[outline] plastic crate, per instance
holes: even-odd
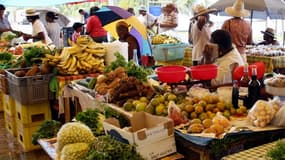
[[[17,77],[17,76],[13,74],[20,69],[10,69],[12,70],[7,70],[6,69],[9,86],[9,92],[12,97],[23,104],[28,104],[43,103],[48,101],[49,97],[49,89],[48,87],[49,81],[53,75],[54,74],[41,75],[29,76],[21,77]],[[29,68],[24,69],[29,71]]]
[[[17,128],[16,121],[15,117],[10,115],[6,112],[4,112],[5,127],[8,131],[9,133],[15,137],[17,136]]]
[[[6,112],[13,117],[14,117],[16,113],[15,109],[16,111],[15,106],[15,102],[14,98],[9,95],[5,94],[3,94],[3,103],[4,111]]]
[[[171,61],[180,60],[184,58],[184,50],[187,46],[188,48],[188,44],[182,43],[178,43],[180,44],[165,44],[153,45],[152,47],[152,51],[154,58],[156,61],[160,61],[164,62]]]
[[[50,106],[48,102],[47,103],[35,104],[28,105],[24,105],[17,101],[15,102],[16,110],[16,118],[17,122],[18,122],[25,125],[39,125],[45,121],[45,120],[49,120],[51,119],[51,115]]]
[[[37,144],[37,145],[32,144],[32,135],[37,131],[40,126],[35,125],[24,125],[17,121],[17,140],[21,145],[23,147],[23,151],[26,152],[32,151],[33,150],[41,148],[39,147],[41,146]]]
[[[6,75],[0,74],[0,91],[6,94],[9,94],[9,88],[8,81]]]

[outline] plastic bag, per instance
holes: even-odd
[[[282,106],[278,111],[272,121],[272,125],[277,126],[284,127],[285,125],[285,104],[282,105]]]
[[[116,60],[116,58],[114,54],[115,52],[119,52],[122,56],[123,55],[127,62],[128,60],[128,43],[126,42],[115,41],[111,43],[102,43],[106,48],[106,52],[107,52],[105,57],[105,61],[106,65],[110,65],[111,63],[112,62]]]
[[[269,124],[276,114],[280,107],[280,102],[279,98],[275,98],[275,99],[267,101],[263,100],[258,100],[250,110],[247,117],[253,126],[260,127],[264,127]]]
[[[174,122],[175,127],[177,125],[179,125],[183,123],[187,123],[188,122],[188,118],[185,116],[181,114],[181,109],[172,101],[170,101],[168,105],[168,117],[171,118]]]

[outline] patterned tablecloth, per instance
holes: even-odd
[[[269,150],[273,148],[278,141],[274,141],[274,142],[269,143],[256,147],[246,150],[230,155],[223,157],[222,160],[267,160],[266,155],[266,154]],[[285,141],[285,139],[282,139],[282,141]]]
[[[250,64],[257,62],[264,62],[264,63],[266,67],[266,72],[273,72],[274,69],[283,68],[285,68],[285,56],[272,56],[274,57],[266,56],[249,55],[247,55],[247,62]]]

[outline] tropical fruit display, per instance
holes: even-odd
[[[77,43],[70,42],[71,46],[72,47],[64,47],[61,52],[62,53],[57,52],[53,55],[49,54],[46,54],[46,57],[41,60],[45,61],[52,66],[56,67],[61,75],[74,75],[90,73],[102,73],[104,70],[104,57],[106,53],[106,48],[101,44],[99,44],[93,41],[91,37],[84,35],[82,36],[81,36],[77,39]]]
[[[160,34],[153,36],[151,39],[151,44],[155,45],[160,44],[165,44],[176,43],[180,43],[180,42],[177,38],[170,36],[162,34]]]

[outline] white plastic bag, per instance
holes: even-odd
[[[127,62],[128,60],[128,43],[126,42],[121,42],[117,40],[118,41],[115,41],[111,43],[103,43],[103,44],[106,48],[107,53],[106,54],[105,58],[105,62],[107,66],[111,64],[110,63],[116,60],[116,58],[114,54],[114,53],[118,52],[122,55],[123,55]]]
[[[251,122],[253,126],[262,127],[264,127],[269,124],[276,114],[280,107],[280,102],[279,98],[275,98],[275,99],[267,101],[263,100],[258,100],[250,110],[247,117],[250,122]]]
[[[280,109],[279,109],[274,118],[272,121],[272,125],[277,126],[284,127],[285,125],[285,105],[284,103]]]

